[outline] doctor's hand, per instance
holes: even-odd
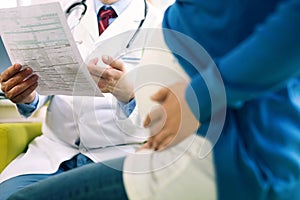
[[[87,66],[90,73],[92,77],[97,84],[100,90],[104,93],[110,93],[114,95],[118,100],[124,103],[128,103],[130,100],[134,98],[134,90],[132,85],[124,78],[124,74],[126,73],[125,67],[123,62],[119,60],[114,60],[112,57],[108,56],[102,56],[102,60],[106,65],[107,63],[108,67],[103,67],[97,66],[98,60],[98,58],[92,59]]]
[[[15,103],[31,103],[35,98],[35,89],[37,88],[38,84],[38,76],[35,74],[33,74],[33,70],[29,67],[22,69],[22,66],[19,64],[13,64],[15,65],[11,66],[3,72],[0,76],[1,89],[4,93],[6,97]]]
[[[150,129],[151,135],[146,144],[141,147],[141,149],[150,148],[156,150],[162,150],[166,148],[174,145],[182,141],[186,138],[194,133],[199,128],[200,124],[191,111],[185,99],[185,90],[188,83],[176,83],[168,88],[164,88],[160,90],[150,98],[154,101],[158,102],[160,105],[159,107],[151,111],[144,121],[144,126]]]

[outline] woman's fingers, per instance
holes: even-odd
[[[143,125],[144,125],[144,127],[152,129],[151,128],[151,127],[156,126],[157,123],[162,124],[163,124],[166,118],[166,114],[163,107],[160,105],[158,105],[154,107],[146,117],[146,118]]]
[[[164,101],[168,95],[170,91],[168,88],[165,87],[161,89],[153,95],[151,97],[152,100],[155,101],[159,102],[160,103]]]

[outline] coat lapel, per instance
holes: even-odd
[[[84,31],[94,40],[92,41],[96,41],[99,36],[98,29],[97,14],[95,13],[94,4],[93,0],[87,0],[87,11],[83,18],[82,17],[81,23],[83,27],[82,26],[82,31]]]

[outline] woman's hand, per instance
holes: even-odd
[[[176,83],[168,88],[164,88],[160,90],[152,96],[152,100],[157,101],[161,106],[150,112],[145,121],[143,126],[150,128],[151,136],[147,142],[142,148],[151,148],[155,150],[161,150],[168,147],[175,145],[194,133],[199,128],[200,124],[191,111],[185,99],[185,90],[188,83]]]
[[[35,74],[33,74],[33,70],[29,67],[22,69],[22,66],[19,64],[13,64],[15,65],[11,66],[3,72],[0,76],[1,89],[4,93],[6,97],[15,103],[31,103],[35,98],[35,89],[37,88],[38,84],[38,76]]]

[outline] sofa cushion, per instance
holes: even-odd
[[[37,122],[29,123],[25,122],[27,123],[0,123],[0,172],[15,158],[21,153],[25,151],[26,151],[28,144],[37,136],[41,135],[41,127],[42,123],[41,122]]]

